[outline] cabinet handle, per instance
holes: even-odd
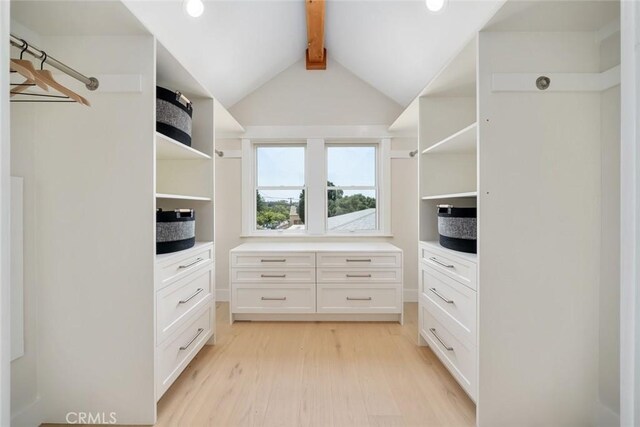
[[[178,269],[185,269],[195,265],[205,260],[202,258],[197,258],[196,260],[188,264],[179,266]]]
[[[277,275],[261,274],[261,278],[285,278],[287,274]]]
[[[357,298],[355,297],[346,297],[346,300],[351,301],[371,301],[372,299],[372,297]]]
[[[438,292],[436,288],[430,288],[430,291],[434,293],[437,296],[444,301],[449,304],[453,304],[455,302],[452,300],[450,300],[443,296]]]
[[[454,349],[454,348],[449,346],[439,337],[435,328],[429,328],[430,331],[440,343],[447,351],[453,351]]]
[[[346,259],[346,262],[370,262],[373,260],[369,259]]]
[[[261,259],[261,263],[272,263],[270,262],[277,263],[282,263],[286,262],[286,259]]]
[[[261,297],[261,300],[264,301],[285,301],[288,299],[285,297],[279,297],[281,298],[273,297]]]
[[[455,266],[450,264],[446,264],[440,261],[436,258],[434,257],[430,257],[429,259],[434,262],[446,268],[453,269],[451,268],[455,268]]]
[[[179,304],[184,304],[188,302],[199,294],[205,290],[202,288],[198,288],[192,295],[185,299],[179,301]]]
[[[346,277],[349,278],[370,278],[373,276],[370,274],[364,274],[360,275],[356,274],[346,274]]]
[[[188,349],[193,342],[199,337],[204,330],[203,328],[199,328],[195,336],[185,345],[180,347],[179,350],[184,350]]]

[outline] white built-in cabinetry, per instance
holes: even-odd
[[[231,320],[375,320],[402,321],[403,306],[402,251],[393,245],[384,243],[247,243],[232,249],[230,253],[231,303]]]
[[[483,426],[528,424],[550,425],[618,425],[619,249],[620,43],[619,2],[531,2],[507,1],[470,43],[455,55],[390,128],[393,132],[417,134],[420,144],[420,341],[430,347],[477,405],[477,424]],[[478,256],[449,251],[437,244],[437,204],[478,208]],[[539,84],[547,78],[548,86]]]

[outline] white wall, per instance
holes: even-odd
[[[10,307],[10,217],[10,138],[9,129],[10,123],[8,86],[9,88],[9,71],[7,65],[9,61],[9,47],[10,5],[8,1],[1,1],[0,6],[0,87],[5,88],[0,95],[0,426],[10,426]]]
[[[602,425],[619,425],[620,402],[620,237],[620,85],[604,91],[601,95],[601,198],[601,255],[599,297],[599,393],[600,407],[598,414]],[[602,43],[600,47],[601,72],[620,64],[620,33],[616,33]]]
[[[360,79],[328,56],[327,71],[306,71],[304,60],[298,61],[268,82],[229,108],[230,113],[244,126],[274,125],[390,125],[403,111],[399,105]]]
[[[151,424],[155,419],[154,364],[154,295],[153,291],[154,245],[154,156],[153,152],[154,118],[154,41],[151,36],[71,37],[43,37],[40,45],[52,52],[64,52],[64,61],[89,74],[137,74],[142,76],[142,93],[92,92],[85,94],[92,104],[91,108],[73,104],[12,104],[12,173],[25,177],[25,305],[26,355],[14,362],[13,403],[16,417],[11,425],[33,425],[33,408],[27,405],[41,397],[41,421],[64,423],[68,411],[115,414],[119,422],[129,424]]]
[[[329,57],[327,71],[305,71],[304,61],[300,61],[233,106],[230,111],[243,126],[273,126],[354,125],[389,125],[401,112],[400,106],[359,79]],[[417,297],[418,277],[417,243],[418,239],[417,158],[391,160],[391,181],[392,228],[393,238],[362,238],[366,241],[387,241],[403,249],[405,269],[405,297],[415,301]],[[246,241],[264,241],[269,238],[241,238],[241,185],[253,185],[241,182],[241,160],[216,157],[216,260],[217,264],[216,277],[218,296],[221,300],[228,298],[228,251],[234,247]],[[392,140],[392,150],[411,151],[417,148],[417,138],[400,138]],[[217,148],[224,150],[240,150],[240,140],[217,140]],[[271,241],[284,241],[280,237]]]
[[[598,392],[598,302],[600,278],[601,209],[601,94],[597,92],[492,92],[492,74],[499,72],[598,72],[600,65],[599,48],[592,33],[500,33],[482,32],[479,41],[480,211],[479,248],[480,266],[479,361],[479,406],[478,421],[480,426],[547,425],[578,426],[594,425]]]

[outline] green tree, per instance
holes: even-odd
[[[297,211],[299,216],[302,223],[303,225],[305,222],[305,190],[303,189],[300,194],[298,203],[297,207]]]
[[[288,219],[288,216],[281,213],[269,210],[265,210],[258,213],[257,218],[257,223],[264,228],[271,229],[275,229],[282,223]]]
[[[265,208],[266,205],[265,204],[264,198],[260,195],[259,191],[256,191],[256,210],[258,213],[262,212]]]

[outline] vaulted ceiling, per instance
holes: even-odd
[[[182,1],[125,0],[127,5],[177,58],[191,69],[201,82],[207,86],[223,105],[230,107],[287,68],[304,57],[307,39],[304,0],[205,0],[205,13],[199,18],[191,18],[184,13]],[[340,63],[357,76],[403,106],[409,103],[450,57],[454,55],[491,16],[504,0],[451,0],[444,13],[430,14],[421,0],[404,1],[396,0],[328,0],[326,8],[326,47],[329,58]]]

